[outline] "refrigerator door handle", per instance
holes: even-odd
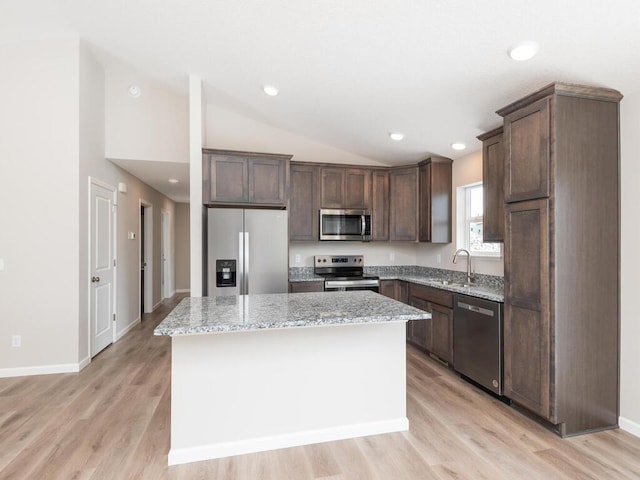
[[[249,275],[250,271],[249,262],[249,232],[244,232],[245,237],[244,246],[244,279],[245,283],[244,294],[249,295]]]
[[[244,232],[240,231],[239,234],[238,259],[237,274],[237,283],[239,287],[239,293],[240,295],[244,294],[244,261],[243,257],[244,251]]]

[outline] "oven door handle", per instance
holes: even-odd
[[[325,281],[325,288],[348,287],[354,286],[359,287],[379,287],[379,281],[374,279],[369,280],[329,280]]]
[[[363,213],[361,216],[361,236],[363,236],[364,237],[366,233],[366,223],[365,216]]]

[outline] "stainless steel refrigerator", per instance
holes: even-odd
[[[207,278],[208,296],[214,296],[255,294],[268,293],[286,293],[288,289],[288,247],[287,212],[283,210],[248,209],[208,208],[208,219],[207,240],[208,246],[207,255],[208,271]]]

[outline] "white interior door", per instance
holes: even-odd
[[[115,328],[114,305],[114,190],[104,185],[91,182],[90,213],[90,318],[91,356],[93,357],[113,341]]]

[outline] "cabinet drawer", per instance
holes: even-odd
[[[434,303],[451,308],[453,307],[453,297],[451,292],[439,289],[416,284],[411,284],[410,289],[410,295],[412,298],[417,297],[426,301]]]
[[[324,281],[305,281],[303,282],[289,282],[289,293],[315,292],[324,292]]]
[[[430,312],[431,310],[430,305],[429,307],[429,302],[419,297],[416,297],[412,295],[410,298],[409,303],[410,305],[425,311]]]

